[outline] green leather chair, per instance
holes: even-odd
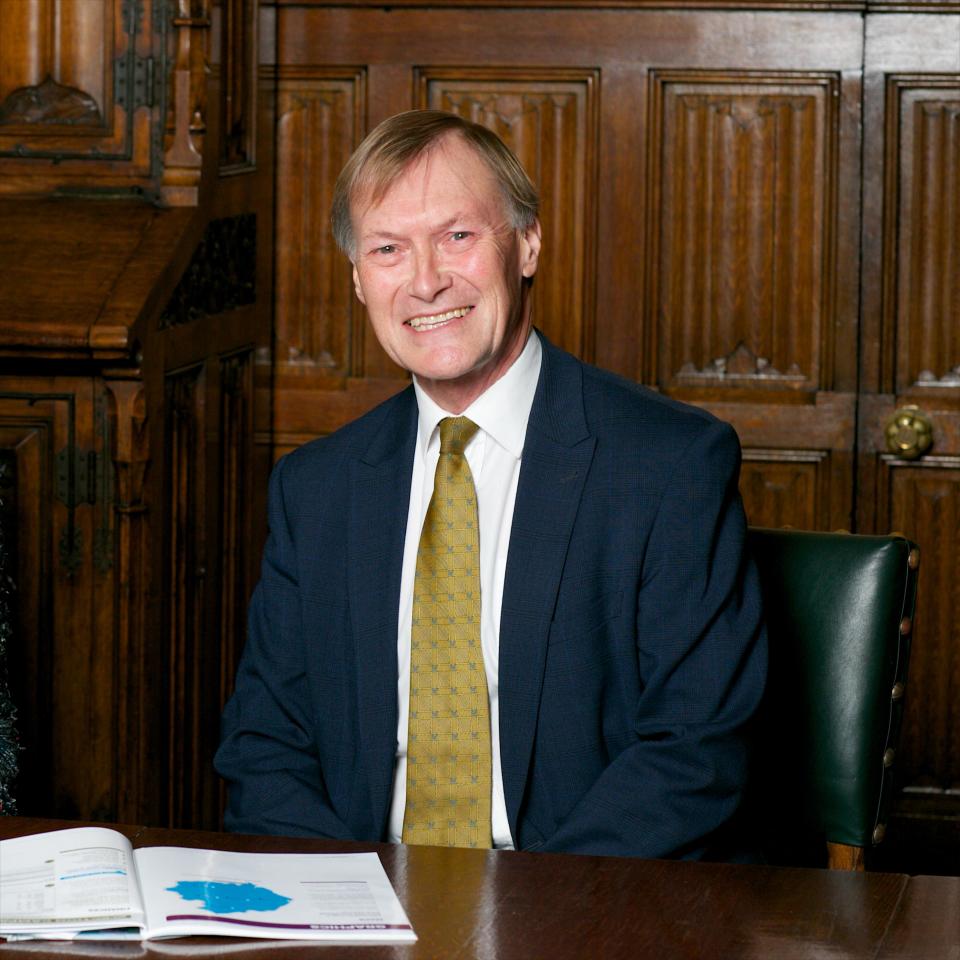
[[[864,849],[882,841],[890,804],[903,705],[915,605],[919,549],[902,535],[876,536],[750,528],[749,541],[761,578],[769,636],[770,666],[767,691],[758,726],[758,748],[749,809],[762,828],[765,853],[770,862],[863,870]]]

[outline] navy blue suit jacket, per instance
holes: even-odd
[[[766,652],[756,575],[744,555],[745,522],[737,487],[740,448],[732,428],[714,418],[582,363],[544,341],[542,368],[525,440],[505,578],[500,631],[499,698],[502,775],[510,828],[516,848],[643,856],[700,856],[715,850],[741,799],[749,759],[744,733],[764,690]],[[261,579],[251,603],[249,633],[233,697],[226,708],[216,767],[229,783],[228,827],[236,831],[384,840],[391,797],[397,726],[397,625],[401,569],[418,410],[412,386],[342,430],[291,453],[276,466],[270,485],[270,528]]]

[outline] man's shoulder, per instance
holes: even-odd
[[[555,347],[551,347],[552,362],[563,364],[573,363],[580,369],[585,418],[590,432],[597,434],[621,434],[625,440],[648,439],[651,434],[670,434],[674,439],[673,446],[685,438],[691,440],[706,432],[732,432],[732,428],[706,410],[664,395],[615,373],[587,363]]]

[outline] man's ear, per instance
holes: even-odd
[[[355,263],[352,263],[353,268],[352,273],[356,296],[363,305],[366,305],[365,300],[360,281],[358,270]]]
[[[526,278],[532,278],[537,270],[541,245],[541,225],[539,219],[535,218],[532,224],[520,232],[521,252],[521,264],[522,276]]]

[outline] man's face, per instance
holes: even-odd
[[[394,361],[414,374],[432,398],[451,413],[459,413],[503,374],[522,351],[531,325],[527,285],[522,281],[536,272],[540,245],[540,223],[520,232],[512,227],[500,189],[483,160],[459,136],[448,135],[393,183],[383,198],[374,204],[361,195],[351,207],[355,242],[353,275],[358,298],[364,303],[379,342]]]

